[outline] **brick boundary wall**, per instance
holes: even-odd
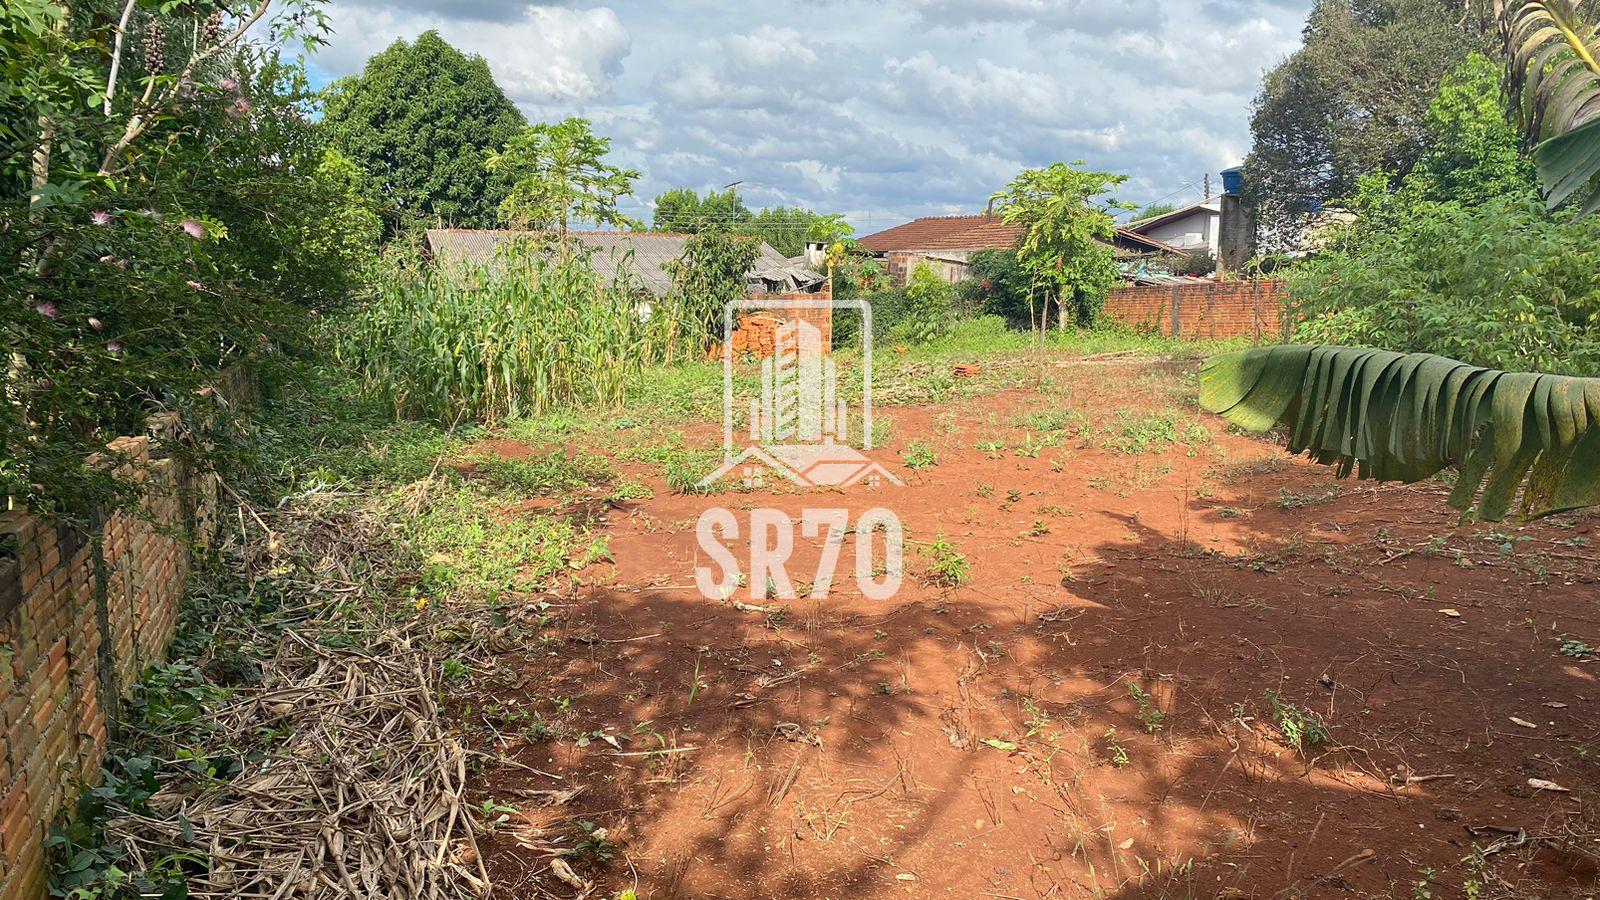
[[[817,327],[821,333],[823,347],[831,351],[833,331],[833,312],[831,291],[826,288],[819,293],[753,293],[749,298],[754,305],[785,321],[798,320],[807,322]],[[815,306],[819,301],[826,301],[826,306]],[[747,313],[753,310],[740,310]]]
[[[116,439],[108,448],[121,458],[119,472],[146,487],[140,507],[114,512],[93,534],[44,522],[21,511],[0,512],[0,900],[38,900],[47,896],[46,838],[57,815],[76,799],[79,788],[97,780],[119,699],[150,663],[160,660],[174,631],[189,574],[191,542],[207,542],[214,536],[219,482],[214,475],[191,472],[181,460],[157,456],[155,437],[164,437],[177,427],[174,415],[153,416],[150,435]],[[217,386],[221,395],[239,400],[253,391],[248,375],[229,373]]]
[[[1132,287],[1113,290],[1106,297],[1103,312],[1110,319],[1141,331],[1150,331],[1189,339],[1213,339],[1245,337],[1276,342],[1284,337],[1283,299],[1285,295],[1285,281],[1262,279]]]

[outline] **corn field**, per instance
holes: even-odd
[[[340,356],[373,392],[391,401],[398,415],[434,418],[445,423],[461,418],[490,422],[566,406],[617,406],[647,366],[704,350],[680,328],[677,299],[655,300],[636,284],[604,282],[583,258],[545,259],[503,259],[492,268],[463,267],[390,268],[377,277],[372,300],[354,319],[341,342]]]

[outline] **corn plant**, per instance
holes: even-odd
[[[373,298],[351,324],[341,344],[341,359],[352,366],[367,388],[391,401],[398,415],[427,417],[450,423],[463,416],[490,423],[508,417],[536,415],[560,406],[619,406],[629,385],[640,378],[646,365],[678,358],[689,350],[672,301],[656,302],[638,286],[621,280],[607,284],[581,256],[546,259],[536,252],[503,256],[493,267],[392,268],[378,276]]]

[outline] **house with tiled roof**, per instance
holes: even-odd
[[[596,272],[607,281],[626,279],[656,297],[666,296],[672,284],[668,263],[682,259],[691,236],[686,234],[643,232],[571,231],[568,238],[588,251],[589,259]],[[426,230],[425,251],[430,258],[444,265],[493,266],[499,255],[520,240],[539,236],[533,231],[440,228]],[[803,260],[790,260],[763,241],[756,260],[746,277],[752,291],[771,293],[806,292],[821,290],[826,277],[806,267]]]
[[[991,213],[980,214],[925,217],[861,238],[860,245],[885,261],[890,277],[895,284],[904,284],[917,264],[925,264],[946,281],[959,282],[970,276],[970,258],[981,250],[1013,250],[1025,232],[1022,226],[1006,222]],[[1155,254],[1177,254],[1177,250],[1155,239],[1119,228],[1112,243],[1114,252],[1119,258],[1128,259]]]

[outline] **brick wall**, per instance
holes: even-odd
[[[215,528],[217,484],[214,476],[192,474],[180,460],[155,456],[151,436],[121,438],[109,445],[123,473],[147,488],[142,508],[116,512],[92,532],[52,525],[20,511],[0,512],[0,900],[37,900],[46,894],[45,839],[57,814],[75,800],[79,787],[97,778],[117,700],[149,663],[160,659],[174,630],[178,609],[187,587],[190,542],[210,540]],[[243,397],[249,384],[247,378],[229,376],[218,388],[224,396]],[[151,419],[152,435],[176,426],[170,415]]]
[[[753,305],[784,321],[801,320],[816,326],[822,335],[822,347],[832,349],[833,313],[831,291],[825,288],[821,293],[766,293],[752,294],[750,300]]]
[[[1105,300],[1104,313],[1109,318],[1133,328],[1193,339],[1213,339],[1246,336],[1264,340],[1280,340],[1283,334],[1282,302],[1285,282],[1278,280],[1242,280],[1184,284],[1128,287],[1111,291]]]

